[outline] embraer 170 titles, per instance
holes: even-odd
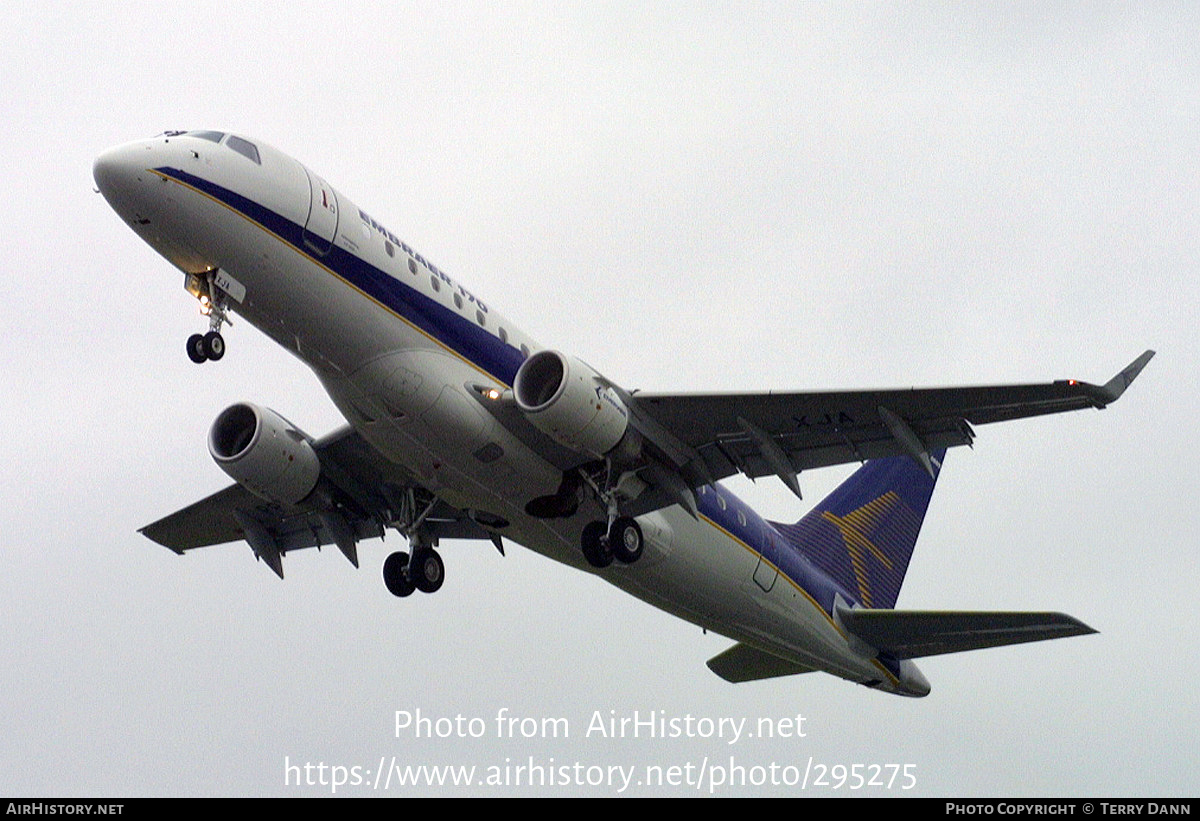
[[[198,363],[224,356],[223,327],[233,311],[309,365],[349,424],[320,438],[310,437],[273,410],[242,402],[220,413],[209,432],[208,450],[236,483],[142,529],[146,536],[178,553],[242,539],[281,578],[283,556],[292,550],[333,543],[357,567],[359,542],[397,529],[410,544],[384,561],[384,582],[396,596],[436,592],[444,580],[441,539],[486,539],[503,552],[502,537],[597,576],[666,611],[737,642],[707,663],[717,675],[736,682],[821,670],[887,692],[923,697],[930,689],[913,658],[1095,632],[1063,613],[909,612],[893,609],[947,448],[971,443],[974,425],[1106,405],[1116,400],[1154,354],[1148,350],[1103,386],[1067,380],[1044,384],[939,389],[750,394],[676,394],[627,391],[575,357],[540,346],[401,241],[306,166],[263,143],[221,131],[174,131],[105,151],[95,162],[94,179],[107,202],[138,235],[185,275],[185,288],[201,302],[210,326],[187,341],[187,354]],[[765,521],[718,482],[729,475],[777,476],[799,497],[801,470],[857,461],[863,466],[797,523]]]

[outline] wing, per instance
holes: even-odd
[[[422,513],[421,526],[433,538],[489,539],[496,543],[499,539],[463,512],[429,495],[403,468],[386,460],[348,426],[312,443],[321,463],[322,483],[303,507],[267,502],[236,483],[141,529],[141,534],[179,554],[197,548],[242,540],[282,578],[282,556],[291,550],[335,544],[357,568],[357,544],[362,539],[383,537],[385,526],[400,519],[410,521]]]
[[[908,453],[930,472],[929,452],[972,442],[972,426],[1086,408],[1103,408],[1118,398],[1155,353],[1148,350],[1108,382],[1098,386],[1070,379],[1044,384],[926,389],[750,394],[666,394],[638,393],[626,396],[634,421],[692,486],[740,472],[752,477],[776,474],[799,496],[796,474],[805,469]]]

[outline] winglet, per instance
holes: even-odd
[[[1124,369],[1101,387],[1101,391],[1109,402],[1116,401],[1139,374],[1145,366],[1155,354],[1155,350],[1147,350]]]

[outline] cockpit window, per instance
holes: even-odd
[[[225,135],[223,132],[198,130],[186,132],[186,136],[191,136],[200,138],[211,141],[215,143],[219,143]]]
[[[231,134],[226,142],[227,146],[251,160],[257,164],[262,165],[257,147],[252,143],[244,139]]]

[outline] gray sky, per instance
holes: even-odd
[[[285,760],[376,770],[381,757],[415,765],[663,765],[914,764],[919,795],[1195,795],[1196,756],[1196,439],[1200,65],[1198,11],[1190,4],[809,5],[319,4],[153,3],[106,9],[50,2],[8,12],[0,38],[9,229],[3,308],[7,475],[0,515],[0,793],[36,795],[290,795],[330,791],[285,786]],[[1112,409],[980,428],[976,448],[950,453],[898,606],[912,608],[1065,610],[1099,629],[1098,636],[924,660],[931,696],[905,701],[817,674],[733,687],[703,666],[728,643],[514,545],[503,560],[486,544],[443,544],[449,578],[438,596],[393,600],[379,580],[380,563],[402,540],[362,544],[357,573],[335,550],[292,555],[282,584],[240,544],[179,558],[139,536],[135,529],[228,483],[203,446],[208,425],[224,406],[245,398],[274,408],[316,436],[341,422],[305,366],[236,319],[225,361],[197,369],[184,355],[184,338],[204,326],[177,273],[135,237],[92,189],[91,160],[108,146],[171,128],[237,129],[293,154],[540,341],[578,355],[627,388],[682,391],[840,388],[1108,378],[1148,346],[1160,354]],[[593,712],[806,721],[803,739],[613,739],[584,736]],[[485,720],[481,739],[395,737],[394,711]],[[519,717],[568,719],[570,738],[498,739],[494,719],[502,708]],[[770,518],[795,520],[807,509],[774,481],[734,484]],[[614,794],[613,787],[483,788],[483,794]],[[806,501],[821,497],[849,470],[803,474]],[[795,794],[797,789],[746,786],[717,794]],[[696,794],[692,788],[640,789],[644,794]]]

